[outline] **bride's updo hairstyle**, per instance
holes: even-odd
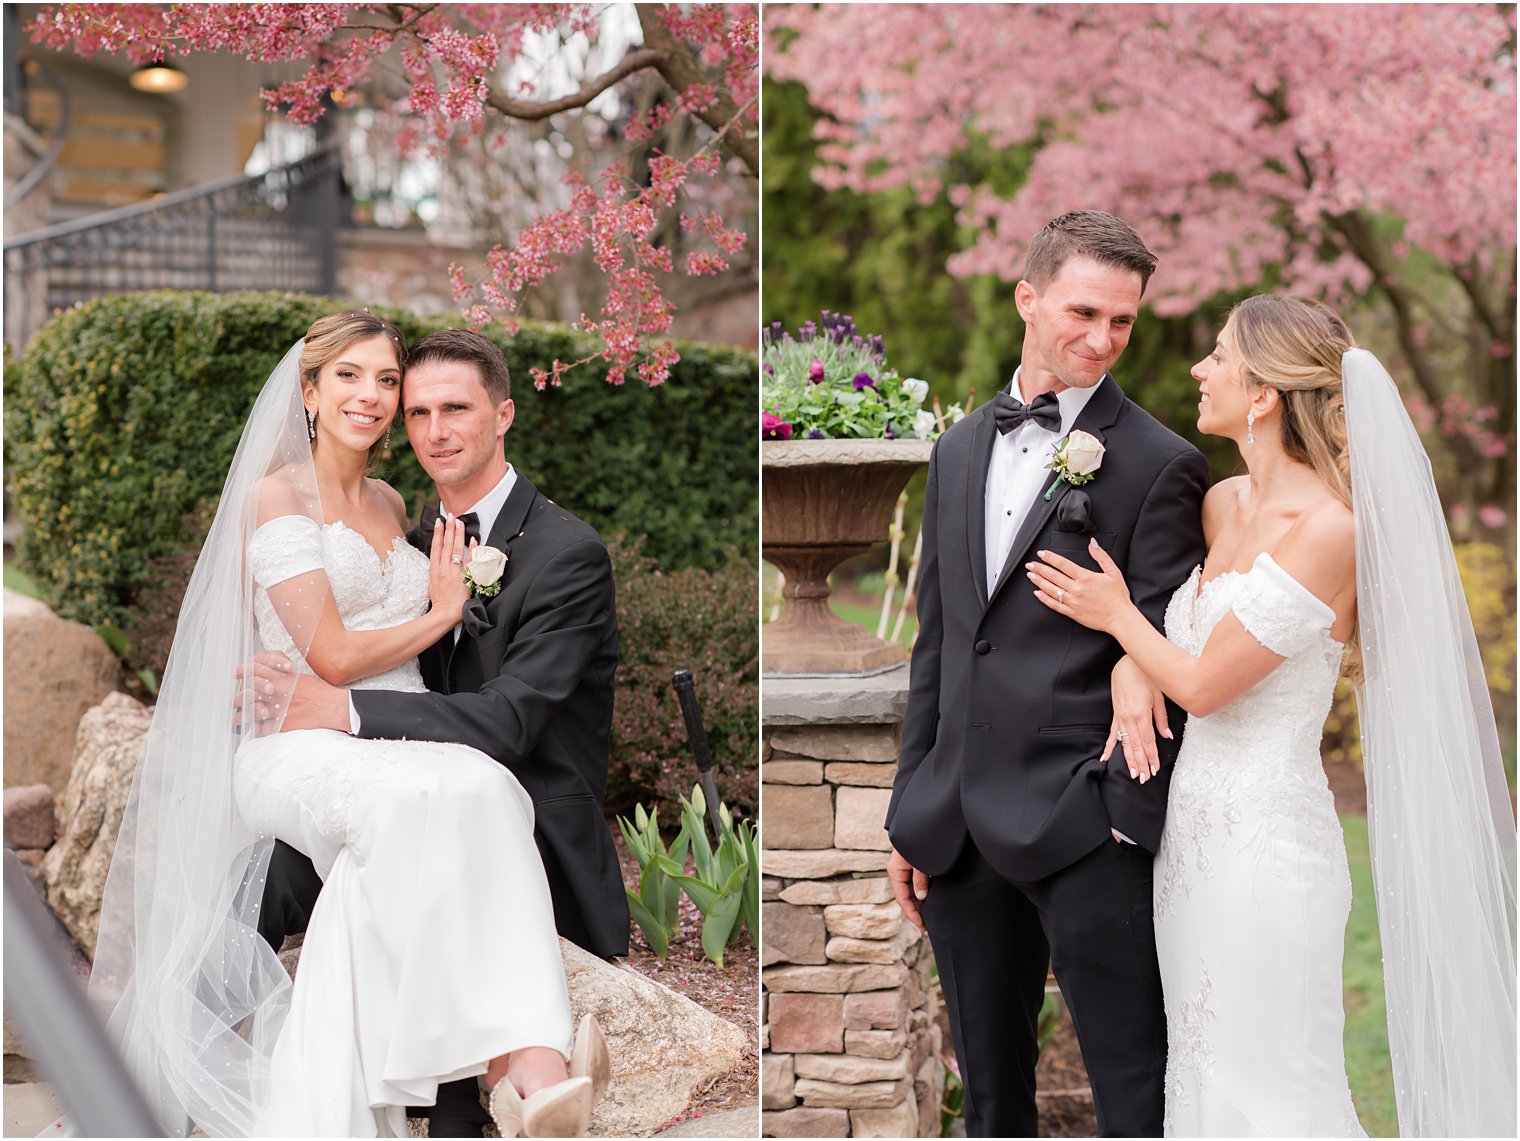
[[[1349,464],[1342,387],[1342,356],[1356,344],[1342,319],[1332,308],[1318,300],[1278,294],[1262,294],[1248,298],[1233,308],[1228,321],[1236,351],[1241,357],[1245,382],[1274,388],[1280,396],[1282,446],[1289,457],[1311,467],[1344,505],[1351,507]]]
[[[1342,356],[1356,344],[1340,315],[1320,300],[1280,294],[1261,294],[1247,298],[1233,309],[1228,322],[1235,349],[1242,361],[1242,376],[1248,384],[1269,386],[1280,393],[1282,446],[1289,457],[1311,467],[1342,504],[1351,508],[1350,461],[1344,411]],[[1363,669],[1358,622],[1354,622],[1341,667],[1353,684],[1362,684]]]
[[[385,336],[394,346],[398,368],[404,369],[406,364],[406,347],[402,336],[390,322],[366,309],[358,309],[325,316],[313,323],[305,334],[298,367],[301,384],[315,387],[321,370],[355,342],[378,336]],[[368,458],[371,463],[377,460],[384,450],[383,438],[371,447]]]

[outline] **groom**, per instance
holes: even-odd
[[[429,740],[464,743],[496,759],[517,777],[534,802],[536,839],[550,888],[559,934],[602,957],[627,954],[629,917],[619,864],[603,814],[617,650],[614,587],[607,551],[595,531],[539,493],[504,457],[504,439],[514,417],[507,364],[495,344],[472,332],[448,328],[423,338],[408,353],[401,410],[414,453],[437,486],[445,516],[476,516],[480,541],[508,554],[499,594],[470,602],[464,623],[419,656],[427,694],[338,689],[310,675],[298,676],[281,729],[330,728],[368,738]],[[303,931],[321,885],[308,859],[281,842],[271,860],[261,911],[261,934],[277,947],[286,934]],[[474,1079],[440,1086],[429,1135],[480,1136],[481,1112]],[[428,549],[432,516],[425,510],[423,523],[408,538]]]
[[[941,436],[931,457],[925,498],[919,618],[899,765],[886,821],[893,847],[888,873],[903,913],[930,934],[965,1087],[967,1131],[971,1136],[1036,1136],[1037,1023],[1049,964],[1072,1016],[1092,1085],[1099,1129],[1104,1136],[1161,1136],[1167,1042],[1152,922],[1152,857],[1159,842],[1176,740],[1159,740],[1161,775],[1143,784],[1132,779],[1121,746],[1110,764],[1099,763],[1111,725],[1110,674],[1122,651],[1112,639],[1071,622],[1037,602],[1022,565],[1048,549],[1096,570],[1086,547],[1094,536],[1122,568],[1136,603],[1158,627],[1172,592],[1205,556],[1200,513],[1209,470],[1202,455],[1127,399],[1108,371],[1126,347],[1155,259],[1129,225],[1106,213],[1082,211],[1051,220],[1032,240],[1015,297],[1025,327],[1021,362],[1009,387]],[[1066,450],[1073,482],[1046,467],[1056,444],[1075,431],[1090,435]]]

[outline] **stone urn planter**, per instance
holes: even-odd
[[[830,572],[841,562],[886,539],[897,498],[913,473],[928,462],[933,441],[914,440],[821,440],[767,441],[762,443],[762,555],[782,573],[784,605],[780,618],[762,627],[762,675],[771,677],[802,676],[869,676],[895,667],[907,658],[902,643],[886,643],[834,614],[828,606]]]

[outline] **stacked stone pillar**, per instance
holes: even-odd
[[[896,768],[907,683],[905,666],[871,678],[765,679],[762,702],[763,894],[762,1131],[765,1136],[860,1137],[937,1136],[943,1080],[938,1029],[932,1016],[931,959],[928,941],[900,915],[884,873],[890,845],[882,825]]]

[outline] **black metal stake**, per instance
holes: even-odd
[[[721,841],[723,832],[719,810],[720,801],[713,771],[714,761],[707,740],[705,730],[696,697],[693,677],[689,670],[682,669],[674,672],[672,681],[682,712],[714,830],[715,840]]]

